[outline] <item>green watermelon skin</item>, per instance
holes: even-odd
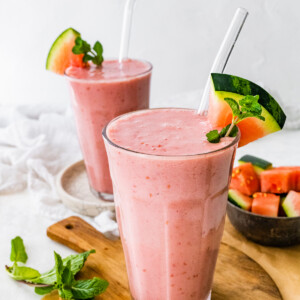
[[[252,82],[242,78],[235,76],[226,74],[212,73],[211,75],[214,86],[215,91],[220,91],[229,92],[245,96],[248,95],[259,95],[259,102],[273,117],[278,124],[280,128],[283,128],[286,120],[286,116],[280,106],[272,96],[266,91],[262,88],[256,84]]]
[[[263,159],[250,155],[243,155],[245,156],[241,157],[238,161],[240,165],[245,163],[249,163],[249,162],[253,165],[255,172],[259,175],[265,170],[271,169],[273,167],[271,162],[269,162]]]

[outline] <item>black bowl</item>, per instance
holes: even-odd
[[[227,214],[233,226],[241,233],[250,240],[262,245],[269,246],[273,246],[282,247],[295,245],[300,243],[300,217],[269,217],[260,215],[241,209],[235,205],[228,201],[227,210]]]

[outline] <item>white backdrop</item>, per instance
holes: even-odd
[[[198,90],[202,88],[215,55],[236,8],[240,6],[247,8],[250,14],[230,61],[226,72],[236,74],[262,84],[285,102],[294,102],[298,101],[296,88],[299,80],[300,26],[299,10],[300,1],[293,0],[137,0],[130,51],[130,56],[151,61],[154,65],[151,106],[176,105],[197,107],[196,101],[190,101],[185,98],[185,93]],[[5,105],[21,103],[68,103],[68,91],[63,78],[45,71],[45,64],[47,53],[52,42],[63,30],[71,26],[78,30],[91,43],[98,39],[103,43],[106,57],[114,57],[118,55],[123,9],[125,0],[39,0],[0,0],[0,31],[1,35],[0,50],[1,63],[0,80],[0,103]],[[179,104],[171,101],[173,95],[179,95]]]

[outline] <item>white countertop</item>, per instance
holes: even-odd
[[[25,286],[10,279],[4,270],[5,264],[10,264],[9,258],[10,254],[10,240],[19,234],[24,240],[28,255],[28,265],[38,268],[41,272],[46,271],[52,267],[54,263],[53,253],[54,249],[64,257],[74,252],[73,251],[57,243],[50,240],[46,235],[46,228],[53,223],[53,220],[46,219],[33,213],[32,200],[26,191],[21,193],[0,196],[0,226],[1,230],[0,237],[0,265],[2,269],[0,273],[1,291],[1,299],[10,299],[25,300],[40,299],[40,296],[34,294],[33,289]],[[269,136],[239,149],[237,153],[237,158],[245,154],[252,154],[266,159],[274,163],[274,165],[300,165],[300,131],[289,131],[285,130]]]

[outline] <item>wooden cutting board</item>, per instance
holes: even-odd
[[[49,227],[46,234],[52,239],[67,246],[77,252],[81,252],[93,249],[97,250],[95,254],[90,255],[83,269],[79,274],[78,278],[90,278],[96,276],[106,279],[110,283],[109,287],[105,293],[95,299],[110,300],[130,299],[124,257],[121,243],[119,239],[114,241],[108,239],[93,227],[78,217],[70,217],[59,222]],[[255,262],[241,252],[225,244],[221,244],[214,280],[212,296],[212,300],[255,300],[259,299],[270,300],[275,300],[282,299],[276,286],[267,273]]]

